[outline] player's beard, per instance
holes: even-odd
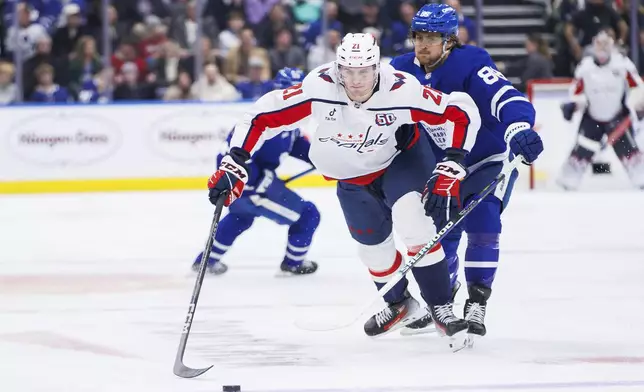
[[[449,54],[452,47],[442,44],[434,50],[430,50],[426,49],[422,50],[416,50],[415,55],[419,62],[426,72],[431,72],[443,64],[443,63]]]

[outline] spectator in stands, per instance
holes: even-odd
[[[16,100],[18,91],[16,86],[13,82],[14,72],[14,67],[11,63],[5,62],[0,62],[0,105],[5,105],[13,103]]]
[[[201,55],[203,64],[212,63],[217,63],[216,52],[212,49],[212,45],[209,38],[205,37],[202,37],[201,44]],[[188,72],[192,80],[194,80],[195,76],[196,59],[194,54],[193,54],[183,58],[179,61],[179,70],[182,71]]]
[[[162,46],[168,39],[167,35],[168,31],[168,27],[160,21],[161,20],[153,16],[149,16],[146,21],[145,25],[146,31],[138,45],[140,55],[149,63],[152,63],[162,56],[160,52]]]
[[[225,75],[228,80],[235,84],[248,79],[248,72],[249,68],[248,61],[251,57],[259,57],[264,59],[267,65],[262,74],[262,79],[269,80],[271,76],[268,53],[264,48],[257,47],[254,34],[251,29],[246,27],[240,33],[241,43],[239,47],[230,50],[225,62]]]
[[[150,100],[155,99],[155,95],[156,85],[147,81],[142,83],[139,73],[140,68],[135,62],[124,62],[120,68],[120,72],[115,78],[116,85],[113,98],[115,101],[122,100]]]
[[[217,102],[238,100],[242,95],[220,74],[216,64],[206,64],[204,67],[203,73],[197,82],[194,83],[192,87],[192,93],[203,101]]]
[[[141,57],[139,55],[135,45],[132,42],[126,41],[121,42],[116,51],[113,55],[111,60],[111,64],[114,69],[114,71],[118,76],[121,72],[121,67],[126,63],[132,63],[136,65],[138,70],[137,74],[142,80],[147,73],[147,62]]]
[[[344,32],[351,33],[361,32],[361,29],[358,25],[362,19],[363,5],[363,0],[338,0],[338,19],[342,24]]]
[[[380,11],[380,4],[378,0],[363,0],[362,7],[362,15],[360,19],[352,26],[354,28],[349,27],[349,32],[359,33],[363,33],[365,28],[374,28],[381,32],[385,30],[385,26],[382,22],[384,18],[381,18]]]
[[[72,94],[77,95],[85,82],[91,80],[103,67],[101,59],[98,54],[95,40],[89,36],[83,36],[77,43],[75,52],[72,59],[69,64],[69,89]]]
[[[625,41],[627,33],[627,26],[616,11],[603,0],[586,0],[585,8],[575,13],[570,21],[566,22],[564,29],[565,37],[574,60],[577,63],[581,60],[584,47],[591,44],[593,37],[602,29],[609,27],[618,33],[618,39],[616,43],[623,45]]]
[[[409,37],[409,31],[411,24],[411,22],[417,10],[414,4],[409,1],[404,1],[400,3],[398,12],[399,12],[400,19],[393,22],[383,38],[383,46],[381,50],[389,56],[397,56],[409,52],[413,50],[413,43]]]
[[[275,47],[269,51],[269,54],[271,62],[271,69],[275,72],[280,69],[287,67],[292,68],[298,68],[303,69],[306,65],[306,55],[302,48],[293,45],[291,32],[286,28],[276,32],[275,43]]]
[[[161,56],[159,60],[155,62],[154,67],[151,71],[156,75],[156,81],[159,86],[166,87],[175,81],[179,73],[179,65],[181,61],[182,51],[183,51],[177,43],[171,40],[164,43],[161,50]]]
[[[36,43],[43,37],[48,37],[47,29],[38,23],[32,23],[30,17],[30,11],[28,7],[25,3],[20,3],[16,5],[19,17],[18,22],[18,29],[16,30],[12,24],[8,29],[6,37],[5,48],[8,52],[13,52],[19,49],[21,50],[23,60],[31,58],[35,53]]]
[[[183,49],[194,49],[197,36],[197,5],[195,0],[190,0],[183,9],[179,11],[174,16],[170,30],[170,37],[180,45]],[[204,15],[201,20],[202,28],[202,34],[210,39],[214,47],[218,47],[218,39],[219,29],[212,16]]]
[[[187,100],[196,100],[197,96],[192,92],[192,80],[189,73],[181,71],[178,76],[175,82],[167,88],[162,99],[166,101]]]
[[[244,0],[202,0],[205,1],[204,14],[212,16],[215,18],[215,23],[221,28],[227,25],[227,21],[229,20],[232,13],[236,13],[239,15],[243,15],[244,9]]]
[[[275,38],[280,31],[287,30],[291,33],[291,37],[297,36],[293,24],[289,15],[283,5],[278,3],[273,6],[267,17],[262,20],[255,30],[258,38],[258,45],[269,50],[275,46]]]
[[[120,44],[123,39],[127,37],[129,33],[130,27],[128,23],[119,19],[119,15],[117,9],[113,6],[109,6],[107,14],[108,16],[109,28],[109,32],[111,44],[111,48],[117,48]],[[96,34],[95,37],[98,43],[102,41],[100,35]]]
[[[304,45],[306,50],[310,50],[317,42],[322,33],[322,27],[325,22],[321,19],[325,16],[323,14],[318,20],[310,24],[304,35]],[[337,20],[338,14],[338,7],[336,3],[332,1],[328,1],[325,3],[326,11],[326,16],[327,30],[335,30],[342,33],[342,24]]]
[[[219,34],[219,54],[222,58],[226,58],[231,48],[239,46],[241,42],[240,35],[242,29],[243,29],[245,22],[242,14],[237,12],[232,12],[227,21],[227,28]]]
[[[251,27],[256,27],[268,14],[275,4],[279,3],[280,0],[244,0],[245,11],[246,19],[248,23]]]
[[[335,29],[331,29],[327,31],[326,40],[318,39],[318,43],[311,48],[309,52],[307,62],[309,71],[321,65],[331,61],[334,61],[336,57],[336,50],[342,39],[341,32]]]
[[[458,15],[459,19],[459,26],[463,26],[467,29],[469,41],[467,43],[472,45],[476,45],[478,40],[477,33],[477,27],[474,21],[464,15],[461,9],[461,5],[460,0],[446,0],[445,3],[455,9]]]
[[[105,68],[91,79],[84,81],[80,91],[78,94],[78,103],[105,103],[109,101],[109,91],[113,77],[111,68]]]
[[[243,99],[253,99],[255,100],[274,89],[273,82],[269,80],[262,80],[262,72],[265,67],[264,60],[257,57],[252,57],[249,61],[250,70],[249,71],[249,80],[241,82],[236,85],[237,90],[241,93]]]
[[[321,10],[323,1],[310,1],[292,0],[287,2],[290,6],[294,21],[295,24],[305,25],[309,25],[314,22],[320,18],[322,13]]]
[[[45,64],[51,65],[54,70],[54,74],[56,78],[54,81],[60,85],[67,86],[69,78],[68,67],[68,60],[66,57],[56,58],[52,55],[52,42],[49,36],[45,35],[39,38],[35,46],[35,54],[23,64],[23,97],[31,97],[37,82],[35,78],[35,71],[38,66]]]
[[[26,10],[30,22],[33,22],[43,27],[48,34],[53,33],[57,26],[57,22],[62,9],[62,4],[61,0],[51,0],[47,1],[37,0],[28,0],[24,1],[16,0],[8,0],[4,2],[4,26],[13,26],[14,11],[12,4],[17,3],[19,14]],[[73,0],[69,2],[75,3],[80,5],[84,4],[84,0]],[[19,15],[19,24],[22,24],[21,20],[23,15]],[[30,19],[33,11],[34,20]]]
[[[31,94],[30,101],[35,102],[40,102],[44,103],[49,102],[57,102],[59,103],[71,101],[71,98],[66,88],[54,83],[54,68],[48,64],[40,64],[35,71],[35,75],[37,82],[34,92]]]
[[[553,65],[549,46],[546,40],[542,38],[539,34],[530,34],[525,42],[525,48],[527,53],[527,57],[517,61],[509,63],[496,63],[502,73],[520,74],[521,83],[518,87],[524,93],[528,80],[553,78]]]
[[[146,20],[150,16],[154,16],[165,20],[169,19],[171,12],[170,6],[171,1],[165,0],[125,0],[132,2],[136,4],[138,13],[143,20]]]
[[[52,38],[52,52],[55,57],[67,56],[76,48],[78,40],[83,36],[91,34],[88,28],[84,25],[79,6],[76,4],[67,4],[63,9],[63,13],[66,17],[66,24],[63,26],[57,29]]]

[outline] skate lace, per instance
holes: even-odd
[[[375,315],[375,320],[378,326],[379,327],[380,327],[385,324],[391,319],[394,314],[392,310],[388,307],[387,307]]]
[[[458,320],[453,313],[452,306],[451,304],[444,304],[446,305],[434,306],[434,314],[442,324],[447,324],[456,320]]]
[[[484,324],[485,310],[485,305],[481,305],[480,303],[475,302],[471,302],[467,304],[466,315],[466,321],[470,321],[475,323]]]

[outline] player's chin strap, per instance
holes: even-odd
[[[498,186],[504,186],[509,179],[511,174],[521,162],[520,158],[516,157],[503,167],[502,171],[483,190],[473,197],[469,204],[448,221],[446,225],[435,234],[432,239],[423,246],[418,253],[407,261],[392,277],[387,284],[380,288],[377,294],[362,308],[360,312],[352,316],[351,320],[346,320],[340,324],[326,325],[318,325],[312,319],[310,322],[317,325],[310,325],[308,319],[307,322],[296,322],[297,326],[303,329],[311,331],[330,331],[348,327],[357,321],[376,303],[380,301],[385,294],[389,291],[433,248],[443,240],[450,231],[464,220],[466,216],[470,214],[488,195],[495,191]]]
[[[447,48],[448,39],[444,39],[443,42],[442,49],[442,53],[440,57],[434,63],[425,66],[425,69],[430,71],[430,72],[434,70],[445,58],[447,54],[448,53]]]

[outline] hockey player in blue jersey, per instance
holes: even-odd
[[[310,164],[309,156],[310,142],[301,132],[288,130],[283,132],[280,136],[267,140],[248,162],[251,174],[242,197],[230,205],[228,214],[221,219],[208,259],[208,272],[217,275],[225,273],[228,267],[220,260],[239,235],[251,227],[256,217],[265,217],[281,225],[289,225],[288,240],[284,258],[280,267],[282,272],[289,275],[300,275],[314,273],[318,267],[317,263],[306,259],[307,252],[320,221],[320,213],[313,203],[305,200],[296,193],[286,187],[285,183],[276,176],[275,172],[284,153]],[[284,68],[277,73],[274,82],[276,89],[284,89],[302,82],[305,74],[298,69]],[[203,252],[193,262],[193,270],[198,270]],[[232,136],[232,131],[226,140],[228,144]],[[223,155],[219,155],[217,165],[221,162]]]
[[[412,74],[422,83],[445,93],[460,91],[469,94],[474,100],[480,112],[482,123],[475,145],[468,155],[460,158],[460,164],[466,168],[468,173],[461,183],[442,184],[452,191],[454,204],[443,206],[452,215],[495,178],[509,158],[519,155],[525,164],[531,164],[544,149],[540,136],[533,130],[535,111],[530,102],[498,71],[489,55],[484,49],[458,43],[458,16],[454,8],[441,4],[429,4],[422,7],[412,20],[411,31],[415,51],[395,58],[390,62],[394,68]],[[463,224],[453,229],[442,242],[449,264],[454,296],[460,285],[457,276],[459,265],[457,251],[463,230],[467,233],[468,241],[464,264],[469,296],[464,309],[464,315],[469,324],[468,333],[473,338],[487,334],[484,320],[499,257],[499,240],[502,226],[500,216],[508,202],[517,174],[516,169],[510,178],[468,215]],[[441,129],[426,129],[432,137],[434,149],[438,159],[452,152],[444,151],[445,141]],[[426,317],[408,326],[408,333],[418,332],[432,322]],[[435,222],[439,228],[446,222],[437,216]],[[434,206],[425,205],[426,210],[429,214]]]

